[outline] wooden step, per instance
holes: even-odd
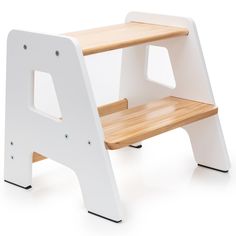
[[[98,110],[104,131],[105,139],[105,144],[107,148],[112,150],[121,148],[165,132],[211,116],[217,114],[218,110],[216,106],[209,104],[173,97],[168,97],[163,99],[143,105],[128,109],[128,100],[125,99],[102,106],[98,107]],[[33,162],[36,162],[47,158],[37,153],[33,153]]]
[[[216,106],[190,100],[182,99],[175,97],[168,97],[163,99],[143,105],[132,108],[101,117],[102,125],[104,129],[106,147],[109,149],[118,149],[154,136],[162,133],[191,123],[208,117],[217,114],[218,110]]]
[[[84,55],[88,55],[96,53],[103,52],[116,49],[123,48],[140,44],[152,42],[163,39],[180,36],[188,35],[188,30],[184,28],[170,26],[151,24],[135,22],[130,22],[128,23],[104,27],[88,30],[81,31],[68,33],[63,34],[69,36],[76,38],[79,42],[80,46],[82,49]]]

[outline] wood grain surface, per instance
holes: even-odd
[[[214,105],[202,103],[200,102],[173,97],[168,97],[158,101],[152,102],[106,116],[101,117],[102,126],[104,130],[106,147],[109,149],[118,149],[154,136],[162,133],[191,123],[208,117],[217,114],[218,110]]]
[[[79,43],[84,55],[88,55],[107,51],[136,45],[173,37],[188,35],[188,29],[184,28],[169,26],[160,25],[143,23],[135,22],[128,22],[130,23],[121,24],[93,29],[67,33],[63,34],[65,35],[73,37],[78,40]]]

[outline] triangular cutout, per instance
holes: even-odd
[[[52,118],[57,119],[62,119],[61,109],[60,108],[55,89],[52,77],[49,73],[44,72],[35,70],[34,73],[34,107],[39,111]]]
[[[156,82],[167,87],[173,90],[176,86],[176,84],[171,64],[168,51],[166,48],[162,47],[154,46],[150,45],[148,51],[147,75],[147,79],[151,81]]]

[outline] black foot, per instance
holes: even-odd
[[[229,170],[222,170],[214,168],[200,164],[198,164],[198,166],[203,167],[214,170],[219,171],[225,173],[229,172],[227,171]]]
[[[119,223],[123,221],[122,220],[116,221],[108,218],[95,213],[88,211],[88,213],[89,213],[102,218],[113,222],[115,223]]]
[[[128,146],[134,148],[138,149],[142,148],[142,147],[141,143],[140,145],[130,145]]]
[[[6,180],[3,180],[8,183],[16,186],[24,189],[29,189],[33,187],[30,185],[26,187],[21,186],[19,185]]]

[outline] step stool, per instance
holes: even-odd
[[[49,158],[65,165],[72,169],[77,174],[80,184],[84,201],[88,212],[119,223],[122,219],[119,196],[109,157],[108,149],[112,150],[125,147],[170,130],[181,127],[186,130],[190,138],[196,162],[200,165],[225,172],[229,170],[229,160],[218,116],[218,110],[215,104],[195,25],[191,19],[171,16],[131,12],[123,24],[59,35],[48,35],[15,30],[11,31],[8,38],[7,57],[6,116],[5,157],[5,181],[26,189],[31,188],[32,178],[32,162]],[[120,85],[120,100],[97,108],[86,69],[84,57],[92,54],[104,52],[122,48],[122,63]],[[38,111],[33,104],[34,89],[34,70],[47,72],[52,75],[59,102],[63,115],[63,119],[54,119]],[[148,50],[150,45],[167,48],[176,81],[174,89],[146,79]]]

